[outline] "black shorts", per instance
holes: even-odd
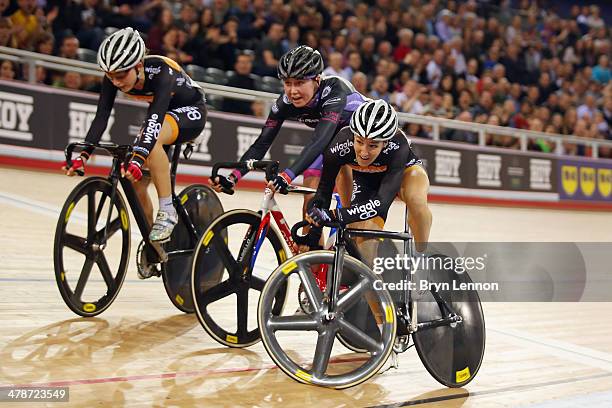
[[[167,112],[164,121],[169,121],[173,129],[173,135],[175,138],[174,145],[185,143],[195,139],[201,134],[206,124],[207,110],[204,102],[190,106],[186,106],[173,109]]]

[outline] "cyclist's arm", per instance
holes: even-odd
[[[272,109],[259,136],[249,148],[241,157],[239,161],[243,162],[249,160],[259,160],[263,159],[279,132],[285,117],[282,106],[284,103],[281,96],[274,105],[280,107],[276,112]],[[248,170],[237,170],[233,172],[234,176],[238,179],[248,173]]]
[[[346,96],[336,96],[333,104],[323,107],[322,116],[314,131],[313,137],[301,152],[299,158],[284,172],[292,179],[293,179],[304,172],[326,148],[331,143],[340,122],[342,113],[346,104]]]
[[[324,156],[322,174],[317,189],[316,193],[311,203],[316,203],[317,207],[324,209],[329,209],[336,178],[343,164],[338,156],[326,149]]]
[[[168,109],[174,88],[175,80],[174,75],[171,75],[168,69],[161,69],[160,73],[155,77],[154,91],[155,93],[154,98],[148,109],[146,118],[142,128],[141,132],[134,145],[134,154],[132,160],[136,161],[142,166],[153,149],[157,140],[163,124],[166,112]]]
[[[99,98],[95,117],[94,118],[86,136],[85,141],[89,143],[98,143],[106,129],[116,96],[117,92],[117,89],[105,75],[102,82],[101,90]],[[90,156],[94,149],[92,148],[88,148],[83,151],[86,157]]]

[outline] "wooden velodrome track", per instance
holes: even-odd
[[[423,367],[413,349],[401,355],[399,368],[377,376],[363,385],[341,391],[336,391],[298,384],[277,369],[260,344],[241,350],[222,347],[204,332],[194,316],[181,314],[169,301],[159,280],[138,281],[132,261],[121,292],[111,307],[99,317],[87,319],[76,317],[63,303],[54,281],[52,254],[54,231],[59,211],[68,193],[80,180],[56,174],[0,168],[0,386],[20,385],[70,386],[70,406],[216,406],[240,407],[261,406],[396,406],[417,405],[451,407],[481,407],[526,406],[543,407],[612,406],[612,325],[609,321],[611,303],[484,303],[487,328],[487,341],[484,362],[475,380],[463,389],[447,389],[436,382]],[[432,241],[611,241],[612,216],[607,213],[446,205],[431,205],[434,216]],[[260,193],[240,191],[235,196],[221,198],[226,209],[249,207],[255,211],[260,204]],[[297,221],[301,197],[279,198],[289,222]],[[401,206],[395,203],[389,220],[390,229],[402,229]],[[133,260],[137,241],[133,240],[131,254]]]

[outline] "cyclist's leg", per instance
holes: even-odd
[[[371,270],[378,251],[379,241],[378,239],[362,237],[357,237],[354,239],[362,259]],[[365,291],[365,298],[379,327],[384,323],[385,315],[384,311],[380,309],[376,296],[370,291]],[[356,222],[349,225],[350,228],[376,230],[382,230],[384,227],[386,215],[385,213],[385,218],[378,216],[368,220]]]
[[[205,104],[189,106],[174,109],[166,113],[163,125],[155,145],[148,159],[152,177],[157,190],[160,206],[160,210],[151,231],[150,240],[161,241],[168,239],[178,221],[178,216],[172,202],[172,193],[170,175],[170,163],[164,146],[185,142],[196,138],[203,131],[206,120],[206,111]]]
[[[401,189],[399,195],[401,200],[408,206],[409,216],[409,224],[414,236],[416,248],[418,252],[424,252],[426,249],[432,223],[432,215],[428,205],[428,200],[429,180],[426,172],[421,165],[415,164],[405,169]]]
[[[142,179],[138,182],[132,182],[136,195],[143,209],[145,217],[150,226],[153,221],[153,204],[151,199],[148,193],[148,187],[150,183],[150,175],[144,175]]]

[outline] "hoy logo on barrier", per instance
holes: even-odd
[[[459,173],[459,168],[461,164],[461,153],[457,151],[440,150],[436,150],[435,157],[435,181],[437,182],[449,184],[461,184],[461,179]]]
[[[196,140],[196,147],[192,154],[191,159],[196,160],[207,161],[211,161],[211,155],[209,152],[208,142],[209,142],[211,136],[212,128],[211,123],[207,121],[203,130]]]
[[[551,190],[552,188],[550,178],[552,170],[552,164],[550,160],[538,159],[530,159],[530,189],[547,190]]]
[[[496,187],[501,187],[500,173],[502,164],[500,156],[495,155],[477,154],[477,186]]]
[[[68,133],[70,143],[72,142],[84,140],[95,116],[97,106],[95,105],[74,102],[70,102],[69,105],[69,113],[68,111],[70,125]],[[110,142],[111,140],[109,132],[114,123],[114,107],[111,111],[106,129],[103,134],[101,140],[103,141]]]
[[[243,126],[237,126],[237,138],[238,144],[237,155],[237,159],[240,159],[242,156],[255,141],[261,132],[261,128],[255,128]],[[271,158],[269,150],[264,156],[263,160],[270,160]]]
[[[16,94],[5,92],[0,92],[0,137],[24,141],[33,141],[33,136],[30,130],[28,122],[33,110],[33,97],[26,95]]]

